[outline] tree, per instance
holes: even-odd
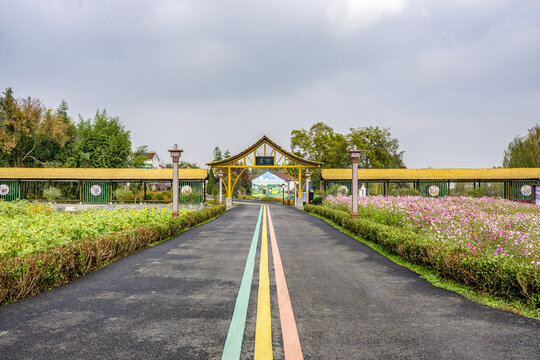
[[[131,147],[130,132],[126,130],[117,117],[110,117],[104,109],[101,113],[98,109],[94,118],[85,120],[81,118],[77,126],[77,131],[78,135],[71,155],[68,160],[70,165],[78,167],[103,168],[124,168],[130,166]]]
[[[219,191],[217,190],[219,179],[217,173],[216,169],[211,169],[209,172],[209,179],[207,185],[207,193],[210,194],[214,194],[212,193]],[[225,154],[225,158],[224,155],[219,147],[220,146],[216,146],[213,151],[213,161],[218,161],[230,156],[230,154],[229,150],[226,150]]]
[[[130,167],[135,168],[140,168],[144,167],[145,163],[148,159],[148,156],[146,155],[148,151],[148,146],[146,145],[142,145],[144,146],[139,146],[135,151],[135,152],[130,155],[129,163]]]
[[[382,129],[377,126],[375,127],[370,126],[355,129],[351,127],[350,133],[346,135],[349,148],[354,146],[363,151],[360,161],[359,166],[365,168],[401,168],[404,166],[402,158],[404,152],[399,150],[399,144],[397,138],[392,138],[389,129]]]
[[[63,99],[60,105],[56,111],[60,119],[66,126],[66,130],[67,142],[63,145],[53,140],[47,140],[39,144],[34,152],[34,156],[38,163],[46,167],[67,167],[70,165],[65,163],[71,152],[77,136],[77,129],[71,118],[68,114],[69,109],[67,104]]]
[[[56,143],[59,147],[63,147],[69,139],[68,134],[69,122],[66,122],[60,110],[55,111],[45,108],[38,99],[28,97],[24,99],[14,99],[12,88],[7,88],[0,100],[0,150],[6,163],[12,166],[22,167],[27,166],[29,159],[43,166],[43,162],[34,156],[36,151],[41,144],[48,141]]]
[[[540,168],[540,125],[537,124],[528,130],[528,134],[526,136],[514,138],[510,143],[504,154],[503,165],[506,168],[512,168],[519,167],[528,168],[532,167],[536,168]]]
[[[178,166],[179,169],[198,169],[199,167],[197,163],[193,163],[185,161],[179,161]],[[165,168],[172,168],[173,166],[173,164],[171,163],[167,163],[165,166]]]
[[[364,152],[361,158],[360,167],[367,168],[403,168],[403,151],[399,152],[398,140],[391,137],[389,129],[382,129],[375,127],[351,128],[349,134],[344,135],[337,133],[329,126],[320,122],[315,124],[307,131],[303,129],[291,131],[291,149],[295,154],[304,158],[323,162],[323,168],[351,168],[351,162],[348,150],[355,145]],[[313,188],[318,188],[320,181],[320,170],[315,170],[311,177]]]
[[[348,167],[350,163],[348,152],[348,146],[346,138],[341,134],[337,133],[329,126],[321,122],[314,124],[307,132],[305,129],[295,130],[291,131],[291,149],[294,154],[304,158],[323,162],[325,168],[339,168]]]

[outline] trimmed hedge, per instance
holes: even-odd
[[[35,295],[40,292],[69,282],[96,270],[113,261],[148,247],[152,244],[176,235],[182,231],[208,220],[224,212],[225,206],[219,205],[192,212],[184,213],[175,218],[171,217],[168,222],[151,227],[139,227],[128,230],[104,235],[96,238],[79,240],[62,246],[48,249],[47,252],[0,260],[0,305]]]
[[[453,244],[432,240],[411,230],[389,226],[364,219],[352,219],[349,213],[321,206],[305,205],[304,210],[332,220],[346,229],[371,241],[380,244],[391,251],[414,263],[425,265],[447,278],[452,279],[472,287],[484,293],[512,300],[523,301],[535,307],[540,309],[540,268],[534,265],[524,264],[507,257],[483,255],[478,254]]]

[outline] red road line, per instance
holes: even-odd
[[[277,293],[283,340],[285,359],[292,360],[303,359],[303,356],[292,307],[287,286],[278,246],[272,221],[269,207],[267,207],[268,219],[268,227],[270,235],[276,282]]]

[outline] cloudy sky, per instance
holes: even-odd
[[[501,166],[504,151],[510,140],[540,121],[540,2],[532,0],[284,0],[260,1],[222,0],[34,0],[0,0],[0,88],[12,87],[16,96],[38,97],[48,106],[56,108],[62,99],[67,101],[72,116],[92,117],[96,110],[105,108],[110,115],[118,116],[130,132],[134,146],[147,145],[168,160],[167,150],[176,142],[184,150],[183,159],[203,165],[212,159],[212,148],[217,145],[234,153],[243,149],[265,134],[286,148],[290,148],[290,132],[322,121],[344,134],[352,127],[372,126],[389,127],[393,136],[398,138],[408,168],[483,167]]]

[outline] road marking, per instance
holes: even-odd
[[[271,322],[270,290],[268,264],[268,249],[267,226],[266,213],[267,206],[264,206],[263,223],[260,260],[257,317],[256,327],[255,346],[254,359],[261,360],[273,359],[272,346]]]
[[[222,356],[222,360],[235,360],[240,359],[241,354],[241,350],[247,315],[248,306],[252,280],[254,269],[255,258],[260,231],[261,217],[263,210],[263,205],[261,207],[249,252],[247,257],[246,264],[239,291],[237,297],[235,307],[231,321]]]
[[[280,317],[282,332],[285,360],[292,360],[303,359],[303,356],[292,307],[286,282],[284,271],[281,260],[278,246],[272,221],[270,210],[268,209],[268,224],[270,235],[272,250],[272,254],[274,266],[274,270],[276,281],[277,294]]]

